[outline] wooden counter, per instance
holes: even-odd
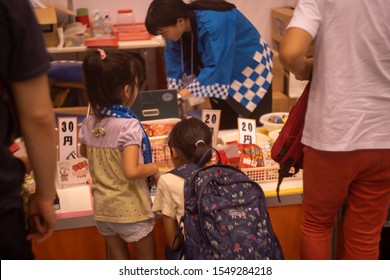
[[[41,244],[33,244],[33,249],[37,260],[102,260],[106,259],[106,251],[104,238],[97,230],[95,226],[88,226],[86,227],[62,230],[55,231],[50,239]],[[162,222],[160,219],[156,219],[154,234],[155,241],[157,245],[156,248],[156,256],[158,260],[164,259],[164,247],[161,245],[166,243]],[[135,260],[135,250],[133,245],[129,244],[129,248],[131,253],[131,258]]]
[[[57,229],[51,238],[41,244],[34,244],[33,247],[37,259],[46,260],[99,260],[106,259],[106,254],[104,237],[100,235],[95,226],[92,216],[80,216],[82,217],[64,218],[58,220]],[[300,185],[303,183],[299,180],[283,182],[283,186],[281,194],[282,203],[277,202],[274,189],[276,182],[261,184],[267,196],[268,211],[275,231],[281,243],[286,259],[294,260],[299,259],[299,235],[302,216],[302,210],[301,201],[302,195]],[[156,256],[159,260],[164,259],[164,250],[166,241],[163,227],[161,219],[156,219],[154,235],[156,246]],[[135,259],[135,251],[132,245],[129,245],[132,259]]]

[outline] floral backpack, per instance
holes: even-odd
[[[255,260],[272,259],[276,260],[285,259],[278,239],[273,230],[266,206],[266,200],[262,188],[255,182],[251,180],[240,170],[230,166],[217,163],[210,166],[200,167],[192,162],[170,171],[176,175],[185,178],[184,193],[184,215],[181,220],[184,227],[184,239],[183,252],[186,259],[196,259],[247,260],[251,259]]]

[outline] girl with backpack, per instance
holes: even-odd
[[[160,177],[157,184],[157,189],[153,205],[153,211],[161,215],[167,242],[167,251],[176,250],[182,246],[182,239],[175,237],[178,230],[181,217],[184,215],[184,178],[168,172]],[[199,119],[193,118],[189,118],[178,122],[173,128],[168,138],[168,144],[175,169],[176,168],[190,162],[198,163],[204,153],[212,147],[212,134],[209,127]],[[206,161],[211,161],[211,152]]]
[[[186,259],[223,259],[227,260],[266,259],[284,259],[283,253],[278,239],[274,232],[266,207],[266,199],[263,191],[257,183],[251,180],[241,171],[231,166],[220,164],[208,164],[212,157],[211,151],[212,135],[210,128],[200,120],[191,117],[176,124],[169,136],[168,143],[175,168],[159,178],[153,209],[162,216],[167,242],[166,258],[173,259],[179,259],[183,254]]]

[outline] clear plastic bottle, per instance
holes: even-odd
[[[113,33],[112,23],[110,18],[108,14],[109,13],[105,14],[102,22],[103,36],[104,37],[112,37]]]
[[[100,13],[100,11],[101,10],[97,9],[93,11],[92,26],[92,36],[95,38],[100,38],[104,37],[103,24],[103,18]]]

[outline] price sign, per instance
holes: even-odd
[[[218,135],[220,123],[220,118],[221,110],[207,110],[203,109],[202,112],[202,120],[211,130],[213,137],[213,146],[215,146],[217,145]]]
[[[239,142],[239,143],[244,144],[256,144],[256,119],[238,118],[239,141]]]
[[[81,158],[58,161],[57,164],[58,188],[61,189],[86,185],[90,184],[92,182],[89,169],[88,160],[85,158],[79,157]]]
[[[78,148],[77,125],[77,117],[59,117],[58,119],[59,151],[58,161],[74,159],[78,158]]]

